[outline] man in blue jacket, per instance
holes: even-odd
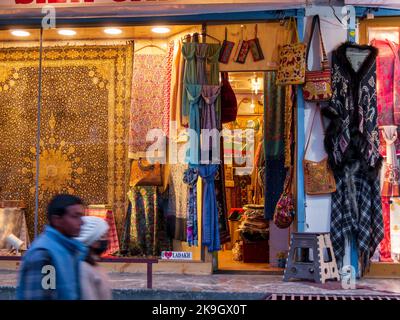
[[[23,258],[19,276],[17,292],[17,299],[26,300],[80,300],[79,268],[80,262],[86,255],[87,250],[82,243],[72,238],[79,236],[84,210],[83,201],[79,198],[75,196],[61,194],[54,197],[50,202],[47,211],[49,225],[48,223],[45,228],[44,232],[35,240]]]

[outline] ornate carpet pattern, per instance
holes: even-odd
[[[46,206],[50,198],[56,193],[71,193],[82,197],[87,204],[113,204],[118,229],[120,232],[125,209],[128,171],[127,150],[130,98],[133,56],[133,43],[125,45],[70,46],[60,47],[44,47],[43,62],[39,185],[39,233],[46,222]],[[37,104],[39,55],[38,48],[0,48],[0,151],[0,199],[16,199],[24,200],[27,206],[27,222],[31,238],[33,233],[35,198]]]

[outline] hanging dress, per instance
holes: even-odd
[[[198,173],[198,169],[194,168],[189,168],[184,172],[183,182],[188,185],[187,211],[187,242],[189,246],[198,246],[198,228],[197,205],[197,189]]]

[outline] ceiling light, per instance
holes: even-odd
[[[76,35],[76,31],[67,29],[60,29],[62,30],[58,30],[58,34],[66,36],[71,36]]]
[[[152,32],[162,34],[170,32],[170,29],[166,27],[154,27],[153,29],[152,27]]]
[[[30,32],[22,30],[15,30],[11,31],[11,34],[18,37],[26,37],[30,35]]]
[[[105,31],[104,32],[107,34],[113,35],[117,35],[122,33],[122,30],[117,28],[107,28],[103,30]]]

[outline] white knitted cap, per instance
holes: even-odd
[[[109,227],[108,223],[103,219],[98,217],[90,216],[82,216],[83,224],[81,227],[80,234],[76,239],[82,242],[86,245],[89,246],[102,238],[104,234],[108,231]]]

